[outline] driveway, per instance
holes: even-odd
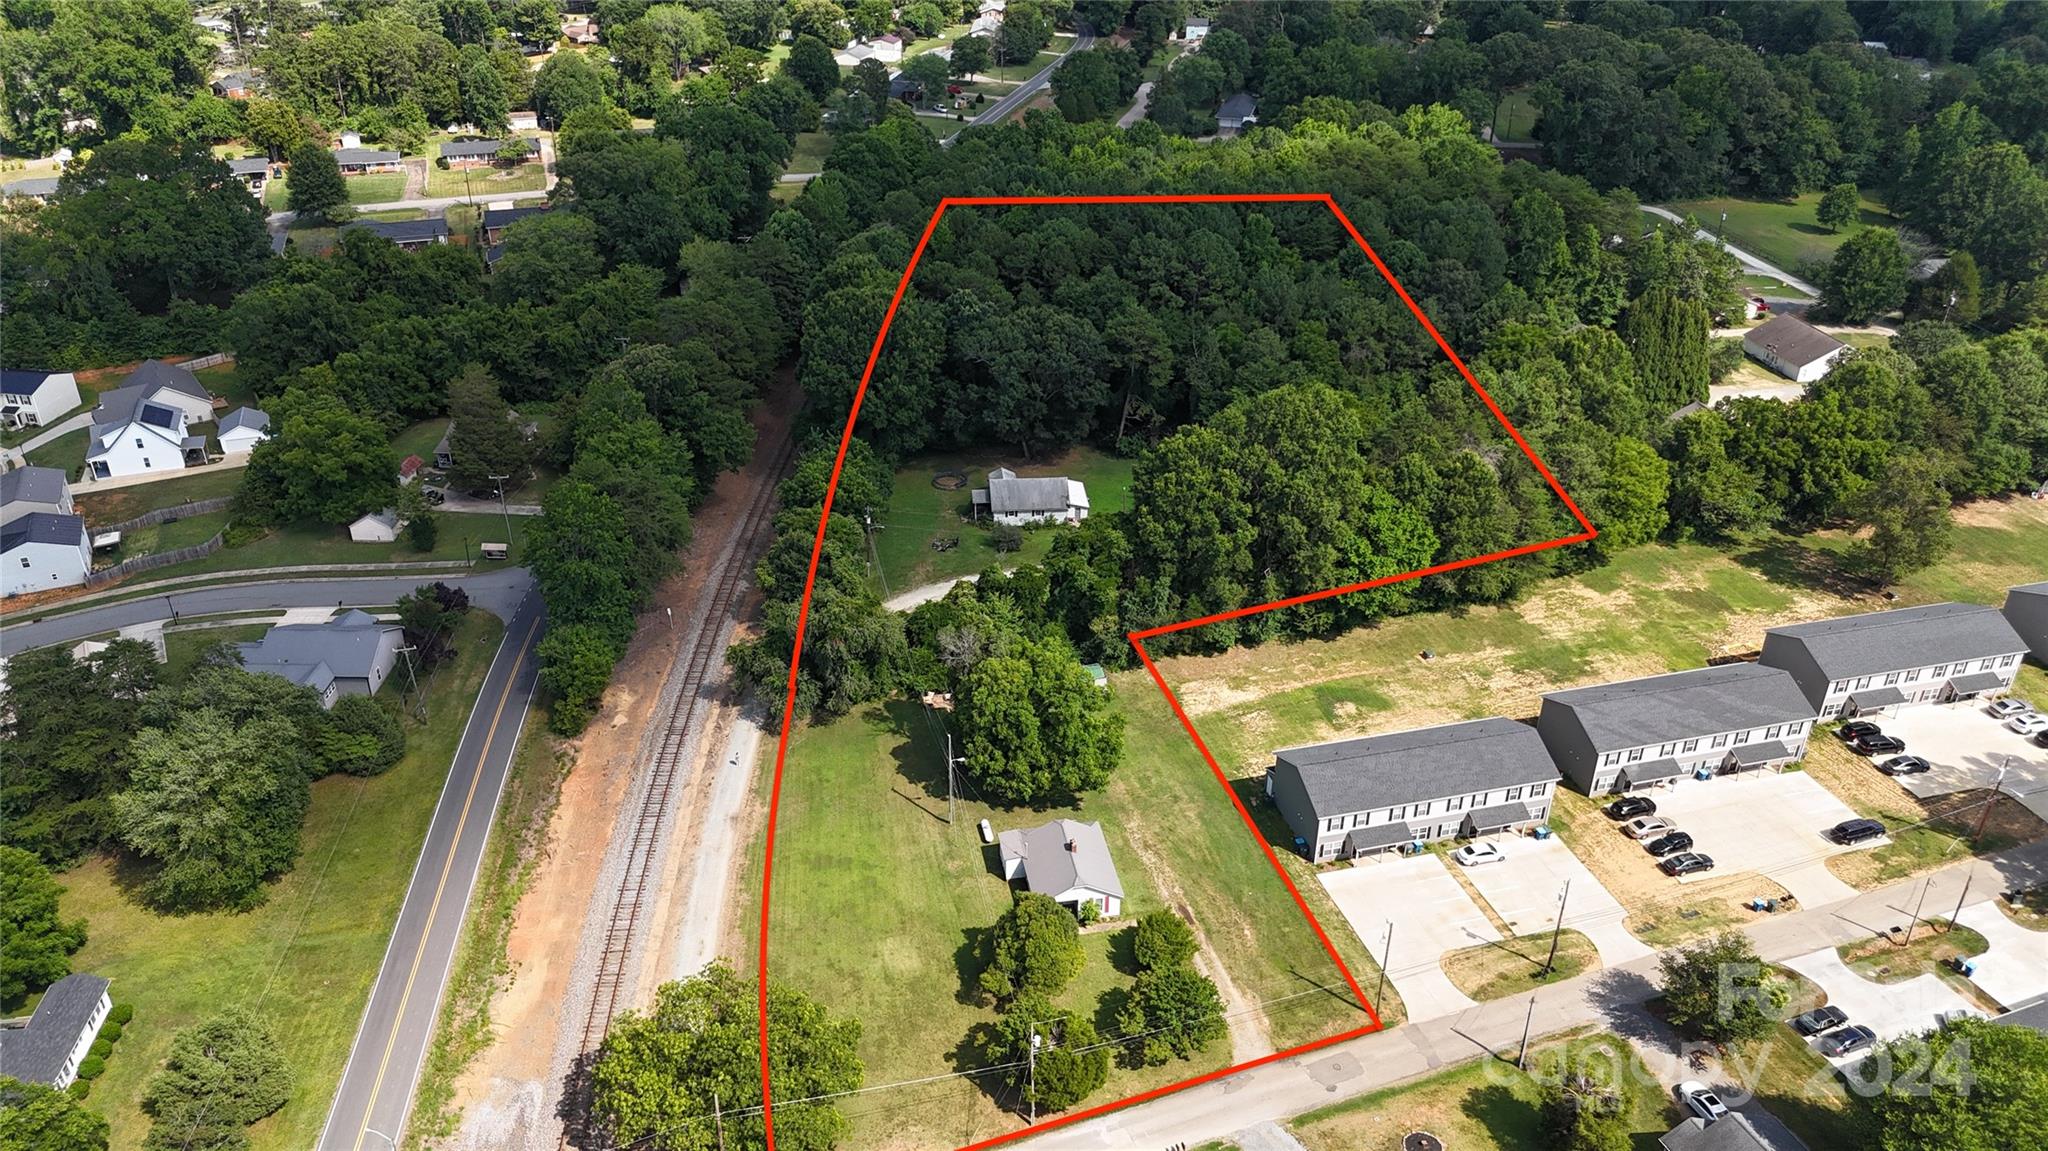
[[[1394,931],[1388,975],[1404,1002],[1411,1022],[1449,1015],[1476,1005],[1444,975],[1439,959],[1443,953],[1502,938],[1450,873],[1440,855],[1426,854],[1407,858],[1387,857],[1359,862],[1349,868],[1322,873],[1319,878],[1359,938],[1376,957],[1382,954],[1389,923]]]
[[[1865,849],[1887,842],[1884,838],[1848,849],[1826,839],[1825,830],[1857,813],[1803,771],[1684,781],[1655,797],[1659,814],[1695,837],[1694,849],[1712,857],[1717,868],[1703,877],[1717,877],[1739,872],[1759,872],[1781,884],[1805,906],[1814,907],[1852,897],[1856,891],[1826,870],[1825,858],[1845,851]]]
[[[1955,921],[1984,935],[1989,945],[1987,952],[1978,958],[1971,980],[1980,990],[2009,1010],[2048,994],[2048,933],[2034,932],[2015,923],[1990,900],[1965,908]]]
[[[1910,752],[1928,760],[1934,769],[1924,774],[1898,777],[1900,784],[1915,797],[1928,798],[1971,789],[1991,787],[2003,766],[2006,770],[2002,789],[2048,820],[2048,750],[2013,732],[1984,711],[1981,703],[1918,706],[1881,721],[1882,729],[1905,740]]]
[[[1722,242],[1713,233],[1700,228],[1695,234],[1697,238],[1719,243],[1722,248],[1739,262],[1747,271],[1779,279],[1788,286],[1817,300],[1822,295],[1818,288],[1744,250]],[[1664,208],[1642,205],[1640,210],[1673,223],[1683,223],[1683,217]]]
[[[1523,836],[1506,836],[1493,839],[1507,858],[1503,863],[1465,869],[1468,878],[1497,913],[1518,934],[1525,935],[1548,930],[1557,922],[1558,895],[1567,881],[1571,884],[1564,914],[1564,927],[1581,930],[1594,944],[1605,967],[1650,955],[1652,951],[1621,926],[1627,912],[1557,837],[1541,840]]]
[[[1881,1042],[1936,1027],[1938,1013],[1969,1008],[1973,1006],[1934,975],[1925,973],[1899,983],[1881,984],[1865,979],[1844,965],[1831,947],[1784,961],[1784,965],[1814,981],[1827,995],[1829,1003],[1846,1011],[1850,1023],[1871,1027]],[[1832,1061],[1837,1067],[1859,1063],[1868,1053],[1858,1052]]]

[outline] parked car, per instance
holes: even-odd
[[[958,96],[962,94],[963,90],[962,86],[957,84],[951,84],[946,86],[945,92],[950,96]]]
[[[1843,845],[1851,845],[1882,837],[1887,834],[1884,825],[1877,820],[1866,818],[1858,818],[1841,822],[1828,830],[1827,837],[1835,843]]]
[[[1492,843],[1469,843],[1458,848],[1451,853],[1454,860],[1460,864],[1468,867],[1504,861],[1505,855]]]
[[[1895,776],[1922,773],[1931,771],[1931,764],[1923,758],[1912,755],[1905,755],[1890,758],[1876,764],[1877,768],[1885,774]]]
[[[2000,698],[1990,702],[1986,708],[1987,713],[2000,720],[2008,719],[2016,715],[2032,711],[2032,706],[2021,700],[2010,698]]]
[[[2031,739],[2037,746],[2048,747],[2048,731],[2036,733]]]
[[[1869,1027],[1861,1025],[1851,1025],[1830,1032],[1822,1036],[1818,1042],[1818,1049],[1824,1056],[1835,1058],[1875,1046],[1877,1037]]]
[[[1987,1017],[1981,1012],[1975,1009],[1966,1007],[1953,1009],[1936,1013],[1936,1021],[1939,1026],[1945,1027],[1958,1022],[1969,1020],[1983,1020]]]
[[[1611,803],[1604,809],[1609,818],[1618,821],[1627,819],[1637,816],[1654,814],[1657,809],[1653,800],[1639,796],[1625,796]]]
[[[429,506],[441,506],[446,500],[446,489],[422,484],[421,493],[424,500]]]
[[[2048,731],[2048,715],[2032,712],[2027,712],[2007,719],[2005,725],[2009,730],[2024,736],[2036,735]]]
[[[1704,1083],[1697,1081],[1685,1081],[1676,1086],[1675,1093],[1680,1102],[1706,1123],[1712,1123],[1728,1114],[1728,1109]]]
[[[1714,863],[1711,857],[1701,853],[1689,852],[1682,852],[1663,859],[1658,866],[1666,874],[1673,877],[1709,871],[1713,869]]]
[[[1849,742],[1851,749],[1865,756],[1902,753],[1908,749],[1906,743],[1898,737],[1881,733],[1876,733],[1857,737]]]
[[[1641,840],[1660,835],[1676,830],[1675,826],[1665,819],[1653,816],[1643,816],[1630,821],[1621,828],[1630,838]]]
[[[1663,857],[1681,851],[1689,850],[1695,842],[1688,832],[1676,831],[1647,842],[1646,848],[1653,857]]]
[[[1879,734],[1881,730],[1875,722],[1858,720],[1845,723],[1836,730],[1837,737],[1846,742],[1863,736]]]
[[[1794,1030],[1802,1036],[1811,1036],[1823,1033],[1848,1023],[1848,1016],[1844,1010],[1834,1005],[1827,1005],[1802,1014],[1789,1021]]]

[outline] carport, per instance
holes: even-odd
[[[1673,757],[1625,767],[1616,778],[1615,788],[1624,794],[1643,788],[1655,786],[1683,777],[1687,770]]]
[[[1398,849],[1418,839],[1406,822],[1396,822],[1352,830],[1346,837],[1344,843],[1344,854],[1346,858],[1368,857],[1377,853]]]
[[[1724,759],[1723,774],[1739,774],[1745,771],[1759,771],[1767,767],[1778,768],[1795,758],[1793,751],[1781,741],[1774,740],[1744,745],[1732,749]]]
[[[1518,801],[1473,810],[1467,813],[1461,827],[1460,836],[1466,838],[1514,829],[1533,822],[1535,817],[1526,804]]]
[[[1450,873],[1440,854],[1426,854],[1410,857],[1380,856],[1317,876],[1362,943],[1378,958],[1390,924],[1393,931],[1388,976],[1405,1003],[1411,1022],[1449,1015],[1475,1005],[1445,976],[1440,963],[1443,953],[1501,939],[1500,934]]]
[[[1858,691],[1848,697],[1842,712],[1845,719],[1871,715],[1890,714],[1889,710],[1905,703],[1906,696],[1896,687],[1881,687]]]
[[[1950,679],[1944,686],[1939,697],[1941,702],[1954,702],[1976,698],[1982,692],[2003,690],[2007,685],[2001,677],[1994,673],[1978,672]]]

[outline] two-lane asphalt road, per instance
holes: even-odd
[[[459,743],[320,1140],[318,1151],[383,1151],[397,1146],[435,1027],[450,968],[491,825],[536,684],[535,647],[544,630],[544,614],[539,595],[530,588],[507,615],[505,635]]]
[[[1076,22],[1076,39],[1068,50],[1009,93],[1002,97],[968,122],[969,126],[987,126],[999,124],[1032,99],[1047,85],[1053,72],[1076,53],[1088,50],[1096,39],[1092,30],[1086,23]],[[942,143],[950,144],[953,138],[949,138]]]

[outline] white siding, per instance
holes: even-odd
[[[24,543],[0,556],[0,593],[9,596],[82,584],[91,569],[90,546],[81,532],[81,540],[76,546],[44,543]]]
[[[1831,718],[1840,713],[1850,696],[1892,686],[1905,695],[1905,706],[1939,701],[1942,689],[1950,679],[1965,675],[1986,672],[1998,675],[2003,683],[1999,691],[2009,689],[2026,652],[2015,652],[1936,665],[1928,665],[1830,682],[1821,711],[1822,719]]]
[[[167,437],[158,429],[134,421],[109,435],[111,445],[105,453],[88,461],[89,475],[104,478],[178,471],[186,467],[181,442],[184,428],[178,427],[175,439]]]

